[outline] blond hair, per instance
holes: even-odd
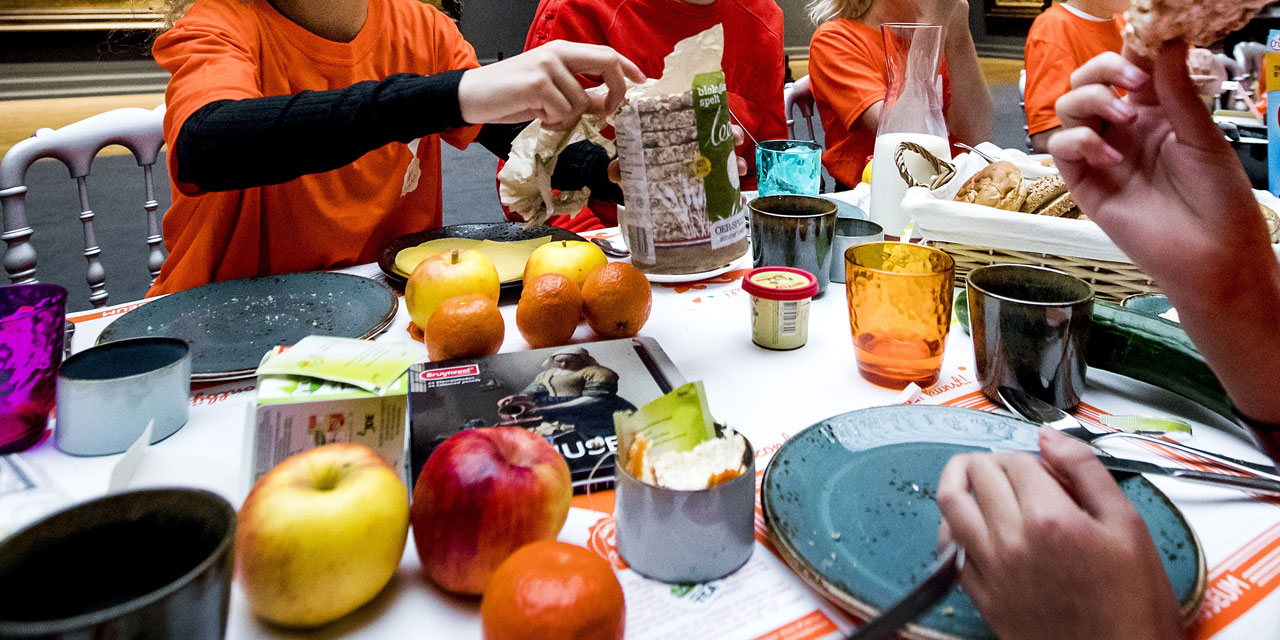
[[[850,19],[854,20],[862,18],[869,12],[874,0],[812,0],[806,7],[806,13],[814,25],[819,25],[825,22],[836,19]]]

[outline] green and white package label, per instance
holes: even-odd
[[[717,249],[744,240],[747,231],[745,214],[741,202],[735,145],[731,127],[732,119],[723,71],[696,74],[692,84],[693,104],[698,131],[699,158],[695,162],[695,173],[703,175],[707,204],[706,209],[709,222],[712,248]]]

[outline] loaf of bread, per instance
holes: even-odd
[[[1012,163],[1005,161],[1000,161],[991,164],[974,174],[960,189],[955,197],[955,201],[972,203],[1009,211],[1019,211],[1028,196],[1028,187],[1023,179],[1021,171]]]

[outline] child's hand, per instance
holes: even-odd
[[[631,62],[609,47],[561,41],[555,41],[503,61],[466,71],[458,86],[459,107],[463,118],[468,123],[517,123],[540,118],[545,127],[552,128],[569,125],[584,113],[608,113],[618,107],[624,97],[627,79],[637,83],[645,81],[645,75]],[[608,95],[603,99],[588,95],[577,79],[577,75],[599,77],[608,88]]]

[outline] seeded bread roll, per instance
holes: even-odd
[[[1125,14],[1126,24],[1124,38],[1126,45],[1146,57],[1154,57],[1165,42],[1182,38],[1194,47],[1206,47],[1219,41],[1229,34],[1242,28],[1263,8],[1275,0],[1133,0]]]
[[[961,188],[955,197],[955,201],[972,203],[1009,211],[1018,211],[1027,198],[1028,188],[1022,179],[1021,171],[1009,161],[999,161],[991,164],[972,176]]]
[[[1266,221],[1272,244],[1280,243],[1280,216],[1276,212],[1265,205],[1259,204],[1261,210]]]
[[[1056,174],[1039,179],[1029,184],[1027,198],[1019,210],[1025,213],[1035,213],[1045,205],[1051,202],[1067,192],[1067,188],[1061,176]]]

